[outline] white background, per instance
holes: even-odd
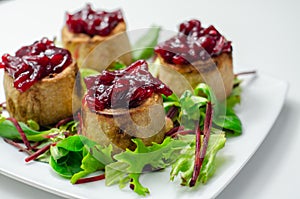
[[[213,24],[229,39],[233,41],[234,51],[234,64],[239,70],[245,68],[255,68],[260,71],[289,82],[290,86],[286,102],[274,126],[265,141],[243,169],[218,197],[218,199],[247,198],[263,199],[268,198],[300,198],[299,180],[300,157],[299,159],[300,145],[300,95],[297,88],[300,84],[300,65],[298,60],[300,51],[300,1],[242,1],[229,0],[225,1],[201,1],[197,0],[191,1],[166,1],[150,0],[146,1],[136,0],[105,0],[97,2],[97,6],[111,9],[121,7],[125,14],[129,29],[148,27],[152,24],[163,25],[164,29],[176,30],[179,23],[185,19],[198,18],[205,24]],[[22,1],[0,1],[0,54],[13,51],[26,43],[36,40],[44,36],[52,37],[59,34],[64,19],[65,7],[63,6],[66,1]],[[59,197],[18,182],[0,175],[0,197],[10,199],[17,198],[59,198]],[[54,27],[46,23],[49,18],[61,21],[61,27]],[[83,1],[71,0],[75,3],[69,10],[74,10],[84,5]],[[20,24],[10,24],[12,18],[20,18]],[[28,6],[36,7],[33,12],[25,12]],[[41,31],[33,32],[31,27],[42,27]],[[29,15],[28,21],[22,21],[23,15]],[[40,17],[44,20],[35,20]],[[2,89],[0,95],[4,95]],[[273,97],[276,98],[276,92]]]

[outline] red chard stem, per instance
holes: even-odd
[[[58,128],[63,125],[68,123],[69,122],[73,120],[73,117],[70,117],[66,118],[62,120],[59,121],[55,126],[55,128]]]
[[[101,175],[85,178],[82,178],[78,180],[77,181],[75,184],[80,184],[92,182],[101,180],[105,179],[105,174],[101,174]]]
[[[175,127],[168,131],[165,135],[167,136],[171,136],[172,137],[177,136],[175,134],[178,132],[180,132],[184,130],[184,127],[182,126],[179,126]]]
[[[178,136],[179,135],[185,135],[190,134],[194,132],[194,130],[185,130],[183,131],[179,131],[175,132],[171,135],[169,135],[173,138]]]
[[[173,127],[172,129],[165,133],[167,134],[164,135],[168,136],[171,136],[178,131],[179,127],[178,125],[177,127]]]
[[[19,124],[15,118],[7,118],[7,120],[11,121],[15,126],[19,133],[23,141],[23,142],[27,148],[28,150],[32,150],[32,148],[24,132]]]
[[[170,118],[171,119],[172,119],[177,115],[178,111],[178,107],[174,106],[172,106],[168,111],[166,117]]]
[[[40,142],[36,142],[32,147],[33,150],[39,150],[36,148],[42,144]]]
[[[194,170],[192,176],[192,178],[189,185],[192,187],[195,185],[197,180],[200,173],[201,165],[200,159],[201,145],[201,132],[199,126],[199,121],[196,121],[195,129],[196,139],[195,156],[194,166]]]
[[[28,162],[32,160],[34,160],[39,156],[43,154],[49,150],[51,145],[52,145],[54,144],[49,144],[47,145],[42,148],[38,150],[34,153],[25,159],[26,162]]]
[[[19,144],[11,140],[4,138],[4,141],[9,144],[17,148],[18,149],[20,150],[18,151],[25,152],[29,155],[33,154],[30,152],[30,151],[23,147]]]
[[[194,169],[191,181],[190,182],[189,186],[192,187],[196,184],[198,177],[200,173],[204,158],[205,158],[206,153],[210,136],[210,132],[212,124],[212,121],[213,111],[211,102],[208,102],[207,105],[206,111],[206,115],[204,123],[203,138],[203,143],[201,148],[201,132],[197,126],[196,130],[196,141],[195,160]]]

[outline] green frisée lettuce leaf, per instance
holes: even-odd
[[[127,172],[126,172],[129,166],[130,165],[125,162],[113,162],[105,167],[105,176],[106,174],[105,184],[108,186],[119,183],[120,188],[124,188],[130,181],[130,177],[129,177]]]
[[[105,169],[106,171],[106,184],[111,185],[116,183],[120,183],[120,187],[124,187],[124,184],[130,183],[130,187],[139,195],[145,195],[149,193],[149,190],[140,183],[139,178],[141,174],[146,166],[151,166],[152,170],[165,168],[175,161],[178,154],[186,145],[186,143],[180,140],[176,140],[168,137],[160,144],[154,143],[150,146],[145,146],[140,139],[133,139],[133,142],[137,145],[136,150],[132,151],[128,149],[126,151],[116,155],[114,157],[117,161],[117,162],[107,165]]]
[[[194,168],[195,150],[195,135],[186,135],[181,137],[180,135],[179,140],[185,141],[188,145],[188,147],[184,149],[177,159],[177,161],[172,164],[172,169],[170,175],[170,179],[173,181],[179,174],[181,178],[181,185],[188,186],[192,176]],[[226,140],[224,132],[219,134],[212,134],[208,143],[208,147],[206,153],[200,172],[197,182],[206,183],[209,178],[214,174],[216,167],[216,156],[219,150],[223,148],[225,144]]]
[[[132,151],[128,150],[122,153],[115,155],[114,157],[117,161],[110,164],[106,165],[105,170],[106,179],[105,182],[108,187],[114,184],[119,184],[119,188],[123,188],[129,184],[131,189],[138,194],[144,196],[150,193],[150,190],[140,182],[140,177],[143,172],[145,172],[145,168],[151,166],[152,169],[158,169],[165,168],[172,164],[172,168],[169,179],[174,180],[176,176],[180,175],[182,180],[182,185],[187,185],[191,178],[194,170],[195,148],[195,135],[186,135],[178,137],[180,139],[173,139],[168,136],[162,144],[155,144],[151,146],[145,146],[142,141],[138,139],[133,139],[137,146],[136,150]],[[214,174],[216,167],[216,161],[215,161],[217,152],[224,147],[226,140],[224,133],[219,133],[217,134],[212,134],[208,144],[207,150],[199,177],[197,181],[204,183]]]
[[[139,139],[134,139],[133,141],[137,146],[135,150],[131,151],[127,149],[125,152],[115,155],[114,158],[118,161],[125,162],[129,164],[127,171],[130,173],[141,173],[145,165],[151,165],[155,169],[159,169],[164,168],[171,162],[173,153],[185,145],[181,141],[172,139],[168,137],[160,144],[154,143],[150,146],[145,146],[143,142]]]

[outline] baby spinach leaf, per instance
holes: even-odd
[[[225,115],[218,116],[214,121],[214,125],[215,124],[223,129],[226,133],[226,135],[231,136],[237,136],[241,134],[242,132],[242,123],[241,121],[233,109],[228,107]]]
[[[58,142],[56,146],[60,148],[62,148],[68,151],[81,152],[82,152],[84,144],[83,143],[83,136],[74,135],[76,136],[71,136]]]
[[[80,168],[83,170],[76,173],[72,176],[71,181],[72,184],[76,183],[79,179],[87,175],[97,171],[98,170],[104,169],[105,165],[104,165],[96,159],[89,153],[87,153],[83,158],[81,161],[81,163]]]
[[[2,119],[2,120],[0,123],[0,136],[8,139],[15,140],[22,140],[20,135],[18,131],[12,122],[8,120],[4,119]],[[24,132],[26,136],[29,141],[42,141],[47,139],[46,135],[47,135],[51,132],[49,131],[42,131],[40,132],[32,129],[28,127],[25,123],[21,122],[18,122]]]
[[[74,174],[79,172],[83,169],[80,168],[82,158],[82,154],[77,152],[69,151],[66,156],[64,156],[57,160],[54,160],[53,156],[51,155],[49,163],[52,168],[61,176],[67,178],[71,178]]]
[[[60,148],[56,146],[52,146],[51,148],[50,146],[50,152],[53,159],[53,160],[57,161],[62,158],[68,155],[69,151],[63,148]]]
[[[55,171],[60,175],[67,178],[71,178],[71,183],[75,183],[81,178],[96,171],[104,169],[106,164],[112,163],[113,161],[111,154],[112,150],[112,146],[102,147],[94,142],[90,140],[86,137],[79,135],[74,135],[62,140],[50,148],[51,156],[50,160],[50,164]]]
[[[80,167],[83,170],[73,175],[71,179],[71,183],[75,183],[81,178],[87,175],[97,171],[100,170],[104,170],[105,166],[106,165],[112,163],[113,161],[111,154],[112,154],[112,144],[107,147],[102,147],[99,145],[95,145],[91,148],[90,149],[87,145],[85,149],[86,153],[82,160],[82,163]]]

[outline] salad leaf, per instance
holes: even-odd
[[[182,95],[180,99],[181,111],[179,115],[180,119],[180,124],[185,127],[186,130],[191,130],[195,128],[195,122],[201,120],[201,113],[205,113],[202,111],[200,111],[200,107],[201,107],[205,106],[208,101],[206,98],[198,96],[193,95],[191,91],[187,90],[182,94]]]
[[[62,140],[55,145],[57,146],[51,146],[50,151],[51,155],[49,163],[54,170],[55,171],[60,175],[66,178],[70,178],[76,173],[80,172],[82,169],[80,168],[83,157],[83,153],[84,147],[81,137],[83,136],[79,136],[75,135]]]
[[[40,126],[39,125],[36,121],[32,120],[28,120],[27,123],[28,127],[36,131],[39,131],[40,130]]]
[[[173,95],[168,96],[168,97],[164,95],[162,95],[163,101],[164,102],[163,105],[166,113],[167,113],[169,109],[173,106],[179,107],[181,106],[180,103],[178,96],[174,93],[171,94]]]
[[[239,118],[236,114],[233,108],[227,107],[226,111],[226,115],[222,115],[218,116],[214,119],[214,124],[220,127],[225,131],[227,136],[237,136],[241,134],[242,132],[242,124]]]
[[[118,161],[125,162],[129,164],[129,166],[127,170],[129,173],[141,173],[145,165],[150,165],[155,169],[165,168],[168,164],[170,161],[172,153],[177,150],[186,145],[178,140],[174,140],[169,137],[167,137],[163,142],[162,144],[153,143],[153,145],[149,146],[145,146],[141,140],[139,139],[135,139],[132,141],[136,144],[137,148],[133,151],[128,150],[128,148],[125,152],[115,155],[114,158]],[[168,160],[168,162],[165,161]]]
[[[194,93],[188,90],[183,93],[179,100],[174,94],[168,97],[163,96],[164,103],[164,107],[166,112],[173,106],[178,107],[180,111],[176,118],[179,124],[184,127],[185,130],[190,130],[194,129],[195,121],[200,121],[200,127],[202,127],[205,115],[205,106],[208,101],[211,101],[214,107],[213,123],[215,127],[220,129],[224,131],[227,136],[239,136],[242,132],[242,124],[234,109],[235,105],[240,102],[240,96],[241,90],[240,86],[240,82],[237,78],[235,81],[235,86],[231,95],[223,102],[218,101],[210,87],[207,84],[201,83],[194,88]]]
[[[74,151],[69,151],[65,156],[60,158],[56,161],[55,161],[52,153],[51,154],[50,160],[49,163],[53,170],[61,176],[65,178],[70,178],[76,173],[81,171],[80,165],[81,165],[82,156],[80,153],[72,152]],[[53,151],[50,149],[51,152]],[[61,150],[63,149],[58,149]]]
[[[140,183],[139,178],[141,174],[142,173],[131,173],[128,175],[131,180],[130,183],[131,190],[132,188],[137,194],[145,196],[145,195],[150,193],[149,189],[146,187],[145,187]]]
[[[140,139],[133,139],[133,142],[137,145],[136,150],[132,151],[128,149],[126,151],[116,155],[114,157],[118,162],[110,164],[105,167],[106,173],[106,184],[109,185],[120,182],[120,187],[123,187],[126,183],[130,182],[130,186],[134,191],[140,195],[145,195],[149,193],[149,190],[142,185],[139,181],[139,177],[146,165],[147,166],[151,166],[152,169],[158,169],[165,168],[175,161],[177,156],[176,154],[183,148],[187,145],[182,140],[176,140],[168,137],[160,144],[154,143],[150,146],[145,146]]]
[[[109,66],[108,70],[112,71],[116,70],[125,69],[127,66],[123,63],[119,61],[116,61],[114,62]]]
[[[81,178],[85,176],[95,172],[99,170],[103,170],[107,164],[114,162],[111,156],[112,146],[104,147],[98,145],[94,142],[83,136],[79,135],[75,135],[67,138],[58,142],[56,146],[52,146],[50,149],[51,154],[50,163],[51,167],[60,175],[66,178],[70,178],[73,184],[77,182]]]
[[[12,122],[3,117],[2,118],[0,122],[0,136],[8,139],[15,140],[22,140],[20,135],[17,129]],[[18,122],[24,132],[26,136],[29,141],[42,141],[47,139],[47,135],[53,131],[46,130],[48,131],[37,131],[30,128],[24,123],[22,122]]]
[[[172,165],[172,169],[170,175],[170,179],[173,181],[180,173],[181,179],[181,185],[188,186],[192,176],[194,168],[195,150],[195,135],[186,135],[184,136],[180,136],[179,139],[186,142],[190,146],[183,150],[177,159],[177,161]],[[222,134],[212,134],[208,143],[207,151],[203,162],[198,180],[197,182],[206,183],[209,178],[214,174],[216,167],[216,163],[215,159],[218,151],[224,147],[226,141],[225,134],[221,133]],[[203,135],[202,138],[203,140]]]
[[[68,151],[78,152],[83,150],[84,143],[83,142],[86,138],[82,136],[78,135],[74,135],[76,136],[71,136],[67,138],[62,140],[56,144],[56,147],[61,148]]]
[[[217,115],[216,113],[214,116],[214,120],[213,121],[216,126],[226,132],[226,136],[238,136],[242,134],[242,123],[240,119],[237,115],[234,109],[235,106],[240,103],[240,97],[242,90],[240,86],[240,85],[242,81],[235,77],[234,82],[234,86],[232,92],[228,97],[225,102],[218,102],[217,100],[217,105],[219,109],[220,110],[225,110],[225,113],[220,111]]]
[[[0,123],[6,120],[6,119],[1,113],[0,116]]]
[[[87,175],[95,172],[99,170],[102,170],[106,167],[104,166],[113,162],[113,160],[111,156],[112,150],[112,144],[107,147],[102,147],[99,145],[95,145],[91,148],[89,153],[87,149],[82,152],[85,153],[84,157],[83,157],[81,166],[80,167],[82,170],[72,176],[71,181],[71,183],[75,183],[81,178],[82,178]]]
[[[124,188],[129,181],[130,181],[130,177],[129,177],[127,172],[126,171],[128,168],[129,166],[130,165],[124,162],[113,162],[105,167],[105,173],[106,177],[105,184],[108,186],[118,183],[119,183],[120,188]]]
[[[204,83],[201,83],[197,85],[194,89],[194,94],[197,96],[206,96],[207,100],[211,102],[213,103],[211,104],[215,104],[217,101],[217,100],[212,90],[208,85]]]
[[[86,176],[87,175],[102,169],[104,169],[104,165],[96,159],[90,153],[86,153],[86,154],[81,161],[81,163],[80,168],[83,170],[74,174],[71,178],[71,183],[74,184],[80,179]]]
[[[229,108],[233,108],[233,107],[241,102],[241,94],[242,90],[240,86],[240,85],[242,82],[240,79],[236,78],[234,80],[234,84],[233,89],[230,95],[226,100],[226,106]]]
[[[87,68],[81,68],[80,71],[81,76],[83,79],[88,76],[95,75],[99,74],[99,72],[93,69]]]
[[[154,53],[154,48],[156,45],[157,44],[160,30],[160,27],[156,26],[152,26],[144,35],[142,35],[132,47],[133,51],[132,54],[132,58],[133,62],[138,60],[141,59],[147,59],[151,57]]]
[[[36,130],[34,129],[39,129],[39,125],[34,121],[29,119],[29,123],[30,127],[26,124],[22,122],[18,122],[21,128],[24,132],[28,141],[37,142],[43,141],[47,141],[50,139],[54,142],[61,140],[65,138],[65,133],[67,132],[71,134],[73,134],[77,132],[77,122],[73,121],[69,122],[68,123],[63,125],[58,128],[52,128],[47,130],[41,131]],[[1,116],[0,119],[0,136],[11,140],[22,140],[20,134],[15,126],[11,121],[6,119],[5,117]]]
[[[218,101],[212,89],[208,85],[204,83],[201,83],[197,85],[194,90],[194,94],[197,96],[202,96],[206,97],[208,101],[209,101],[213,104],[214,108],[214,115],[216,115],[223,114],[225,109],[224,110],[224,106],[221,106],[222,102]]]

